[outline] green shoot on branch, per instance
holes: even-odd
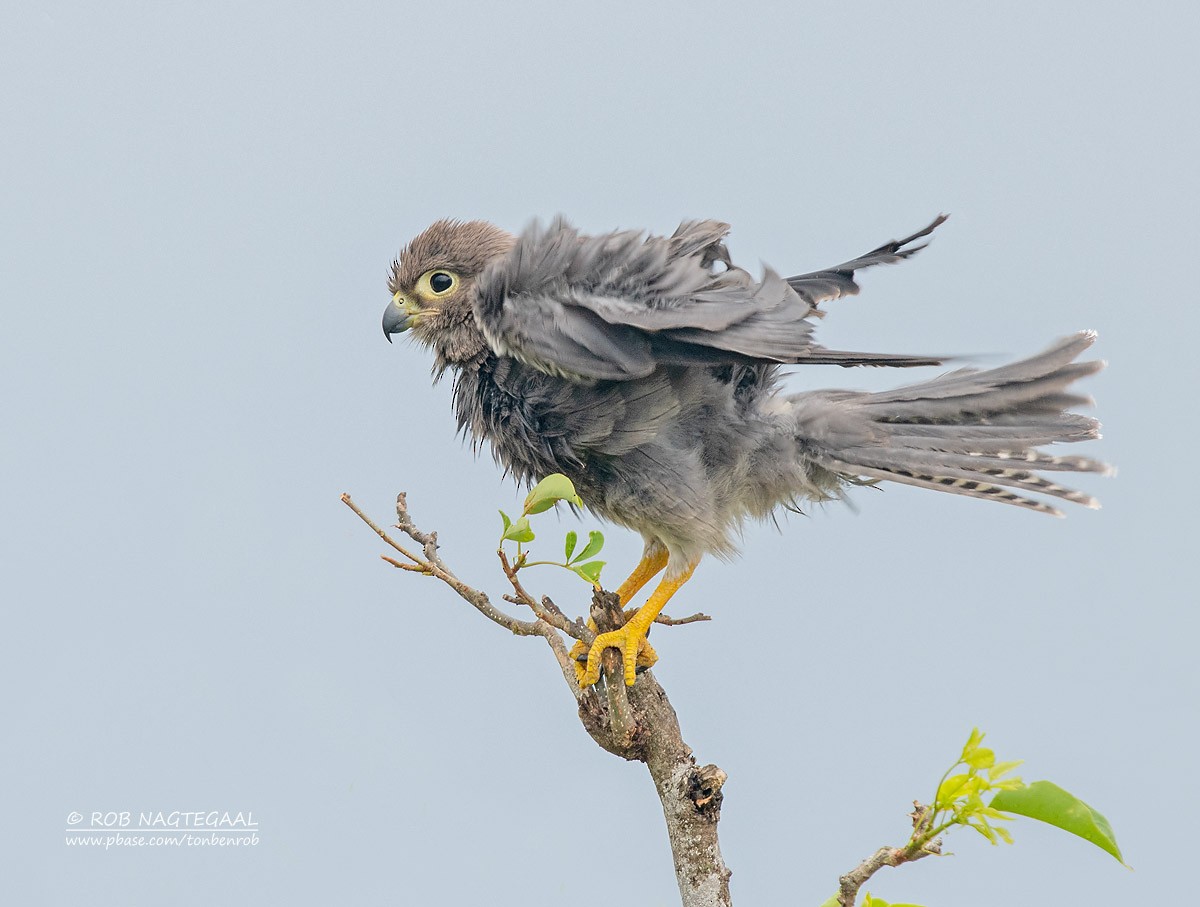
[[[527,566],[545,565],[562,567],[577,575],[594,587],[599,588],[599,580],[604,561],[592,560],[602,549],[604,542],[602,532],[590,530],[585,546],[576,554],[579,538],[575,531],[568,531],[564,545],[565,559],[561,561],[530,561],[522,546],[534,540],[535,536],[528,517],[547,511],[563,500],[580,508],[583,502],[569,479],[562,474],[552,474],[537,484],[526,497],[521,514],[516,520],[512,520],[504,511],[500,511],[503,524],[500,546],[509,541],[517,543],[517,555],[513,562],[513,572]]]
[[[1016,815],[1023,815],[1058,827],[1093,843],[1121,862],[1122,858],[1111,827],[1104,816],[1081,800],[1049,781],[1039,781],[1028,784],[1009,774],[1021,761],[997,762],[993,750],[982,746],[984,734],[976,728],[971,733],[958,760],[942,777],[927,821],[915,827],[910,846],[920,839],[923,845],[954,824],[972,827],[994,845],[999,839],[1012,844],[1012,837],[1005,828],[992,824],[998,821],[1010,821]]]
[[[984,802],[984,795],[998,791],[1019,789],[1025,784],[1018,776],[1006,777],[1021,761],[997,762],[993,750],[982,747],[983,733],[976,728],[971,733],[956,763],[943,774],[927,819],[916,825],[909,846],[922,840],[922,846],[955,824],[973,828],[994,845],[1002,841],[1011,844],[1012,838],[1007,829],[991,824],[998,821],[1011,821],[1012,817]],[[966,770],[955,773],[961,767]]]
[[[868,861],[842,880],[844,896],[846,880],[860,875],[850,894],[882,865],[897,866],[926,856],[943,854],[938,837],[956,825],[970,826],[995,846],[1001,841],[1012,844],[1012,837],[1007,829],[997,824],[1021,815],[1058,827],[1094,844],[1125,865],[1111,827],[1104,816],[1081,800],[1049,781],[1038,781],[1027,784],[1011,772],[1023,763],[1019,761],[998,762],[993,750],[982,745],[985,734],[977,728],[972,731],[957,760],[941,777],[932,804],[928,806],[917,805],[913,818],[913,833],[902,848],[885,848],[877,854],[886,857],[875,863]],[[917,907],[909,904],[892,904],[865,892],[861,907]],[[837,907],[841,902],[837,894],[823,903],[821,907]]]

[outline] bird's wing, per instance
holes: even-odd
[[[515,357],[547,373],[582,379],[627,380],[649,376],[659,364],[708,365],[755,362],[906,366],[940,364],[940,357],[891,355],[827,350],[812,341],[812,320],[818,301],[855,291],[854,269],[902,259],[915,252],[904,245],[930,232],[938,222],[907,240],[888,244],[852,262],[787,281],[768,269],[758,283],[730,262],[723,241],[729,227],[716,221],[687,221],[669,238],[629,231],[586,237],[561,219],[544,229],[535,223],[522,234],[511,251],[491,265],[478,279],[474,315],[495,352]]]

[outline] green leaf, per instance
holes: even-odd
[[[964,762],[972,768],[977,770],[982,769],[989,768],[995,764],[995,756],[994,751],[988,748],[977,747],[964,757]]]
[[[990,806],[984,806],[979,812],[981,816],[997,821],[1012,821],[1012,816]]]
[[[565,560],[569,563],[576,546],[579,537],[575,531],[569,531],[566,536],[565,543]]]
[[[989,769],[989,779],[994,783],[1004,775],[1023,764],[1023,760],[996,763]]]
[[[838,895],[834,894],[819,906],[821,907],[839,907]]]
[[[1037,781],[1021,789],[1000,791],[992,800],[990,806],[999,810],[1029,817],[1059,827],[1092,843],[1124,863],[1112,829],[1106,818],[1087,804],[1049,781]]]
[[[606,562],[602,561],[592,561],[587,563],[572,565],[571,569],[587,581],[594,585],[598,585],[600,573]]]
[[[936,802],[941,806],[949,805],[964,789],[970,780],[970,776],[966,774],[958,774],[945,779],[936,794]]]
[[[1024,781],[1018,776],[1014,776],[1010,778],[1004,778],[998,781],[994,781],[990,783],[991,790],[1014,790],[1023,788],[1026,786]]]
[[[565,500],[582,507],[582,500],[576,492],[572,482],[564,475],[555,473],[545,478],[534,487],[527,497],[524,503],[523,514],[528,515],[540,513],[549,509],[560,501]]]
[[[507,527],[500,540],[509,540],[521,543],[526,543],[532,541],[535,537],[530,525],[527,517],[523,516]]]
[[[602,533],[598,531],[590,531],[587,545],[575,560],[584,561],[598,554],[603,547],[604,543],[604,538]]]
[[[979,746],[985,735],[977,728],[973,728],[966,744],[965,744],[960,757],[960,762],[967,762],[970,756]]]
[[[512,521],[504,511],[500,510],[499,512],[502,518],[503,524],[503,532],[507,532],[511,525]]]
[[[983,820],[968,822],[968,826],[974,829],[989,841],[993,845],[997,845],[998,841],[995,832],[987,822]]]

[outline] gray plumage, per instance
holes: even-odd
[[[779,384],[784,366],[810,364],[912,366],[940,364],[942,357],[827,350],[811,336],[820,303],[858,292],[855,271],[908,258],[944,219],[940,217],[923,230],[832,268],[784,279],[768,269],[760,281],[733,264],[723,241],[729,227],[713,221],[687,221],[669,238],[626,232],[586,237],[560,219],[545,229],[534,224],[517,238],[485,223],[439,221],[405,248],[392,269],[385,333],[407,330],[434,353],[436,375],[452,372],[454,406],[459,425],[476,443],[487,442],[503,468],[525,482],[559,471],[571,478],[591,511],[642,534],[649,550],[666,547],[668,576],[681,574],[705,554],[730,555],[744,519],[768,517],[777,508],[840,498],[849,485],[885,480],[1060,514],[1039,496],[1097,507],[1093,499],[1042,477],[1038,472],[1107,472],[1103,463],[1077,456],[1052,456],[1037,447],[1097,438],[1098,422],[1065,410],[1089,401],[1069,391],[1073,382],[1102,368],[1101,362],[1076,362],[1096,337],[1088,331],[1063,339],[1039,355],[990,370],[965,369],[881,393],[827,390],[785,394]]]
[[[630,231],[586,238],[560,219],[545,231],[535,225],[525,232],[502,262],[480,275],[474,312],[492,350],[515,357],[546,372],[566,377],[620,381],[643,378],[666,366],[699,366],[757,362],[909,366],[938,364],[939,358],[831,351],[812,342],[812,317],[819,302],[857,291],[853,270],[908,257],[920,248],[900,248],[939,225],[943,218],[905,240],[889,243],[855,261],[785,281],[769,269],[758,284],[742,269],[733,267],[722,241],[728,226],[714,221],[685,222],[669,239]],[[719,262],[726,268],[719,273],[712,267]]]

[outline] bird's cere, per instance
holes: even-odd
[[[386,308],[383,318],[383,329],[385,336],[390,342],[390,334],[401,333],[412,327],[414,320],[420,311],[420,307],[397,291],[393,297],[392,304]]]

